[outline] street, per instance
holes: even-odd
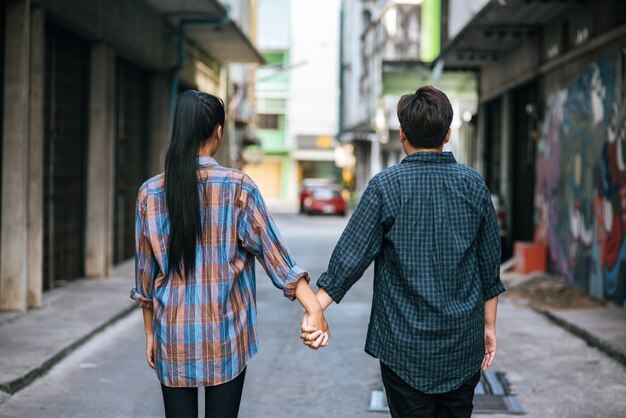
[[[371,391],[381,387],[378,362],[363,351],[370,306],[373,273],[371,267],[339,305],[333,305],[326,311],[332,335],[329,347],[318,351],[306,349],[298,338],[302,310],[297,302],[291,303],[271,283],[263,271],[258,271],[258,313],[261,348],[259,353],[249,364],[240,414],[242,418],[265,417],[277,418],[338,417],[386,417],[386,413],[368,412]],[[626,417],[626,371],[622,366],[528,308],[519,306],[502,296],[498,319],[499,351],[491,369],[505,373],[528,417]],[[0,405],[0,417],[163,417],[162,401],[158,381],[145,362],[141,312],[138,308],[132,314],[109,327],[62,361],[48,373]],[[282,233],[299,263],[310,270],[313,283],[326,268],[328,260],[347,218],[277,215],[276,219]],[[508,415],[488,415],[492,417],[504,417]]]

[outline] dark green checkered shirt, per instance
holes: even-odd
[[[327,270],[316,283],[338,303],[371,263],[375,260],[374,296],[365,350],[390,368],[412,387],[427,393],[441,393],[454,390],[479,370],[484,354],[484,302],[505,291],[499,276],[500,255],[501,251],[498,222],[488,189],[478,171],[456,162],[452,154],[447,152],[419,152],[405,158],[402,163],[381,172],[371,180],[334,251]]]

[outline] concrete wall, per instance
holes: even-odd
[[[176,57],[176,51],[166,45],[164,19],[157,12],[142,1],[114,0],[39,0],[35,2],[40,4],[45,8],[47,17],[54,20],[89,40],[96,41],[106,41],[116,46],[117,53],[143,66],[163,68],[174,64]]]
[[[0,241],[0,310],[24,311],[29,307],[42,306],[44,163],[45,21],[50,21],[91,42],[92,52],[89,92],[89,138],[87,172],[86,220],[84,269],[87,277],[107,277],[111,272],[113,253],[113,210],[115,175],[115,64],[117,56],[126,59],[150,72],[151,76],[147,83],[150,145],[146,154],[150,175],[162,171],[169,134],[168,129],[172,79],[177,60],[178,49],[163,16],[140,0],[11,0],[1,3],[6,9],[6,26],[4,66],[4,89],[2,161],[2,209]],[[186,44],[187,59],[180,75],[183,82],[217,94],[227,100],[229,80],[227,67],[210,59],[207,52]],[[229,165],[231,150],[227,142],[217,157],[225,165]]]
[[[43,258],[43,209],[44,169],[43,165],[44,155],[44,65],[45,25],[43,9],[35,7],[31,11],[30,46],[30,72],[29,135],[28,158],[29,165],[28,174],[28,270],[27,301],[28,307],[42,307],[42,296],[43,274],[42,268]]]
[[[30,110],[29,102],[30,86],[30,1],[11,0],[6,2],[6,34],[5,55],[4,104],[2,183],[2,211],[0,267],[0,309],[4,310],[25,311],[27,307],[28,269],[27,257],[28,245],[27,223],[28,217],[28,147],[30,122],[29,118]]]
[[[101,43],[93,46],[91,56],[91,66],[89,112],[89,133],[87,185],[87,200],[85,264],[84,272],[87,277],[105,277],[110,274],[113,256],[113,232],[114,228],[113,215],[113,198],[103,199],[103,196],[114,196],[115,166],[115,56],[113,49],[107,45]]]
[[[149,175],[155,175],[164,170],[165,157],[169,141],[169,112],[170,100],[171,76],[166,73],[154,73],[150,80],[150,95],[149,112],[151,116],[149,130],[150,141],[149,154]]]

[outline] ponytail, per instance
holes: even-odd
[[[180,275],[184,272],[185,277],[194,272],[196,259],[196,245],[202,235],[200,215],[200,203],[197,185],[197,161],[199,148],[210,138],[217,127],[224,125],[224,104],[218,97],[189,90],[181,94],[177,99],[170,142],[165,161],[165,179],[166,201],[170,223],[169,240],[169,270],[174,271]]]

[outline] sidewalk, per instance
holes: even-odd
[[[133,284],[133,262],[129,261],[114,267],[112,278],[100,279],[86,279],[69,282],[66,286],[54,289],[44,294],[43,308],[29,311],[25,314],[7,313],[0,313],[0,390],[9,394],[17,392],[45,373],[69,353],[88,340],[106,326],[127,315],[137,305],[128,297]],[[0,395],[0,403],[7,397]]]
[[[549,320],[586,341],[589,345],[597,348],[626,367],[626,308],[617,306],[609,302],[605,303],[597,301],[582,292],[564,283],[560,278],[544,273],[539,273],[524,275],[511,272],[501,273],[502,280],[507,287],[507,296],[519,305],[525,305],[541,314]],[[540,300],[533,300],[531,287],[533,282],[538,283],[540,288],[542,282],[559,283],[544,290]],[[524,293],[519,290],[524,289],[526,295],[531,294],[528,299],[524,298]],[[534,289],[536,293],[541,293],[542,289]]]
[[[41,376],[68,354],[108,325],[125,316],[136,306],[128,296],[133,283],[133,265],[130,261],[115,268],[113,277],[105,279],[89,279],[72,282],[63,287],[47,292],[44,297],[44,308],[21,315],[10,313],[0,313],[0,390],[12,394],[25,387]],[[608,305],[590,308],[560,309],[519,308],[539,312],[553,322],[584,339],[589,344],[595,346],[626,366],[626,309]],[[541,276],[536,275],[524,276],[508,273],[502,277],[510,290]],[[524,305],[524,301],[517,297],[510,297],[516,305]],[[0,394],[0,403],[9,396]]]

